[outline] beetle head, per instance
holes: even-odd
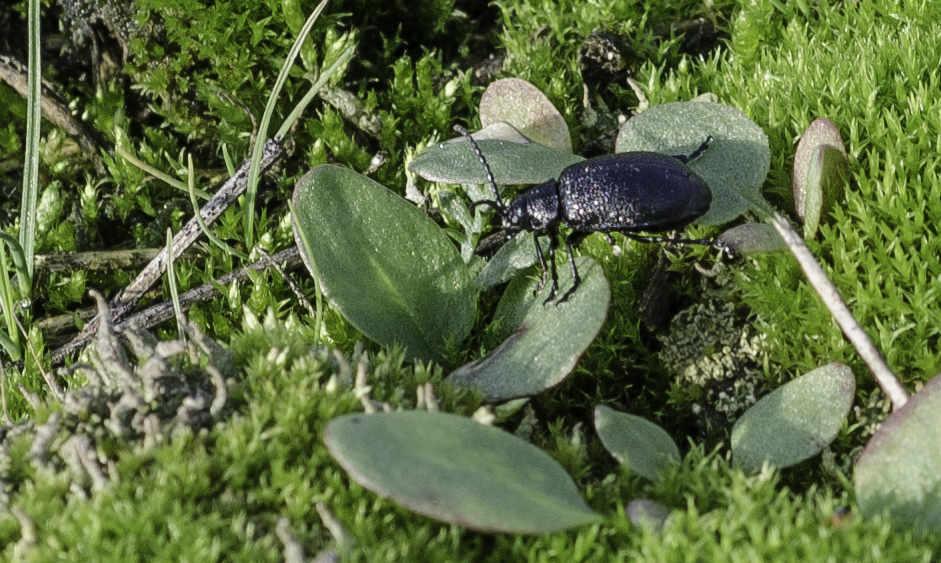
[[[559,205],[558,186],[556,180],[551,180],[524,192],[511,201],[502,212],[502,228],[512,231],[546,231],[558,223],[560,218]]]

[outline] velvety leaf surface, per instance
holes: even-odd
[[[787,383],[764,397],[746,411],[733,427],[731,441],[734,461],[746,471],[758,471],[766,460],[779,468],[790,466],[817,454],[835,438],[852,405],[855,383],[851,370],[843,364],[832,363],[811,371]]]
[[[482,289],[487,289],[505,282],[511,279],[518,272],[533,265],[537,260],[533,240],[533,234],[529,232],[521,232],[508,240],[493,256],[477,276],[477,284]]]
[[[482,393],[488,401],[501,401],[517,397],[533,395],[558,384],[571,372],[580,356],[592,341],[603,323],[610,298],[609,286],[598,264],[587,257],[576,257],[576,262],[582,281],[580,287],[563,303],[543,303],[548,294],[550,282],[534,297],[533,292],[537,280],[519,277],[510,283],[495,313],[494,323],[511,331],[505,341],[484,358],[464,365],[450,375],[447,380],[451,383],[470,387]],[[562,264],[559,269],[559,295],[568,290],[572,279],[568,268]]]
[[[504,121],[509,123],[534,142],[568,153],[572,153],[571,139],[567,125],[563,117],[542,91],[528,81],[518,78],[504,78],[491,83],[481,97],[479,112],[482,125],[486,127],[497,122]]]
[[[657,530],[661,530],[665,524],[672,511],[669,507],[653,500],[641,498],[633,500],[629,503],[625,510],[630,522],[636,526],[650,526]]]
[[[848,178],[848,161],[843,141],[838,129],[831,121],[825,118],[817,118],[806,129],[799,142],[795,152],[792,183],[796,213],[804,221],[804,238],[810,238],[815,234],[823,214],[830,208],[842,192]]]
[[[873,515],[886,511],[902,526],[912,526],[937,533],[941,531],[941,376],[936,376],[917,393],[910,397],[907,403],[888,417],[873,436],[857,462],[854,477],[857,499],[864,514]]]
[[[616,152],[650,151],[671,155],[689,155],[711,134],[714,140],[700,158],[691,163],[689,167],[704,179],[712,192],[711,209],[696,222],[713,226],[733,220],[750,207],[766,205],[760,190],[770,167],[770,151],[767,137],[761,128],[740,111],[729,106],[708,102],[675,102],[652,107],[628,120],[621,128],[616,143]]]
[[[528,144],[534,141],[527,137],[512,125],[505,121],[497,121],[484,126],[481,130],[472,133],[472,137],[478,141],[487,139],[496,140],[501,140],[523,144]],[[449,143],[468,142],[462,136],[445,142]]]
[[[515,533],[545,533],[598,521],[601,517],[586,505],[569,476],[552,457],[522,439],[494,427],[481,424],[468,418],[438,412],[407,411],[386,413],[346,415],[332,420],[325,429],[324,440],[331,454],[357,483],[414,511],[436,519],[483,531]]]
[[[496,139],[485,139],[477,142],[493,172],[496,184],[537,184],[558,177],[562,170],[570,165],[584,160],[584,158],[535,143],[524,144]],[[409,165],[409,170],[430,181],[459,184],[482,184],[487,182],[486,173],[468,140],[461,138],[429,147],[413,159]]]
[[[718,237],[717,242],[723,244],[740,255],[746,255],[767,252],[787,251],[787,245],[775,230],[773,226],[765,223],[746,223],[727,230]]]
[[[600,404],[594,410],[594,424],[602,443],[611,455],[634,472],[651,480],[657,479],[663,470],[670,465],[680,460],[680,453],[675,443],[666,431],[654,423],[641,417],[617,411]]]
[[[476,293],[472,279],[453,244],[443,230],[413,205],[376,182],[351,170],[333,165],[323,165],[315,168],[299,180],[294,193],[294,234],[306,265],[316,278],[324,294],[347,320],[368,337],[384,345],[403,344],[410,356],[427,359],[440,359],[448,342],[461,342],[471,329],[476,306]]]

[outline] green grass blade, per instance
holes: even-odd
[[[185,321],[179,298],[173,260],[173,246],[172,248],[173,235],[172,230],[168,227],[166,236],[167,256],[167,270],[168,282],[171,295],[171,299],[177,323],[180,339],[186,342]]]
[[[308,91],[287,117],[276,134],[276,138],[280,138],[287,134],[287,133],[319,91],[332,77],[335,73],[345,68],[347,64],[355,52],[355,46],[350,46],[339,55],[336,60],[325,70],[321,72]]]
[[[4,320],[6,327],[6,333],[0,332],[0,343],[6,349],[12,360],[17,361],[22,357],[21,350],[18,344],[19,339],[15,319],[15,297],[13,293],[8,273],[8,262],[5,248],[3,244],[0,244],[0,302],[2,302],[2,307]]]
[[[253,147],[245,196],[246,203],[244,220],[246,248],[251,249],[254,243],[254,210],[260,171],[260,166],[264,144],[263,140],[267,138],[267,132],[277,99],[304,41],[321,13],[326,6],[327,0],[322,0],[308,18],[295,41],[284,62],[271,92],[257,132],[257,137]]]
[[[203,233],[212,243],[227,253],[246,260],[247,256],[229,245],[217,237],[208,227],[202,218],[200,209],[196,199],[197,191],[195,187],[195,178],[192,155],[188,155],[188,167],[187,186],[191,204],[194,212],[194,217]]]
[[[120,146],[115,146],[115,152],[123,158],[138,168],[169,185],[185,193],[189,193],[189,188],[186,184],[152,166],[136,157],[128,151]],[[212,197],[203,190],[194,190],[194,194],[204,200],[208,200]]]

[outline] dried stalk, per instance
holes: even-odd
[[[279,252],[269,258],[265,258],[222,276],[210,283],[204,284],[180,294],[179,298],[182,309],[186,310],[194,304],[211,300],[220,295],[218,287],[227,285],[234,281],[243,281],[247,279],[250,271],[261,271],[275,264],[280,264],[286,269],[302,263],[297,246],[295,246]],[[113,330],[118,333],[130,328],[149,328],[172,318],[174,314],[172,302],[164,302],[145,309],[114,325]],[[59,365],[71,354],[78,351],[94,338],[94,332],[87,335],[80,334],[51,354],[51,365]]]
[[[886,393],[896,410],[902,407],[908,400],[908,394],[868,335],[855,319],[840,295],[837,289],[829,279],[800,236],[794,230],[787,219],[775,212],[771,218],[771,223],[786,243],[789,249],[802,268],[807,279],[818,294],[845,335],[850,341],[869,368],[881,389]]]
[[[140,272],[136,278],[115,297],[109,305],[112,322],[120,321],[131,312],[139,300],[150,287],[158,281],[165,271],[169,254],[167,249],[162,249],[152,261]],[[224,212],[246,189],[250,163],[246,159],[233,176],[228,179],[218,191],[200,210],[200,216],[205,224],[210,224]],[[174,237],[172,243],[173,258],[179,257],[203,233],[197,220],[194,216],[181,229]],[[85,326],[81,332],[68,343],[54,352],[51,359],[54,364],[62,362],[66,356],[80,349],[97,330],[98,322],[97,318]],[[285,153],[279,139],[270,139],[265,142],[260,165],[261,172],[267,169]]]

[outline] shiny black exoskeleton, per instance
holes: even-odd
[[[547,269],[551,273],[552,285],[547,301],[554,297],[558,289],[555,253],[558,246],[558,228],[562,223],[572,230],[565,241],[574,284],[559,301],[565,301],[580,284],[572,249],[586,236],[595,232],[610,234],[615,231],[644,242],[677,242],[711,244],[709,240],[667,239],[637,235],[636,231],[659,232],[681,228],[707,212],[711,202],[711,191],[703,179],[685,165],[704,153],[712,139],[711,135],[690,155],[671,156],[650,152],[629,152],[590,159],[565,168],[557,180],[549,180],[522,193],[505,206],[501,200],[491,170],[477,143],[464,128],[456,125],[455,129],[467,137],[486,171],[488,182],[494,191],[494,199],[475,202],[472,206],[485,205],[493,207],[501,218],[503,228],[510,233],[526,230],[533,232],[537,255],[542,269],[542,287]],[[549,265],[548,269],[538,238],[542,234],[549,236]]]

